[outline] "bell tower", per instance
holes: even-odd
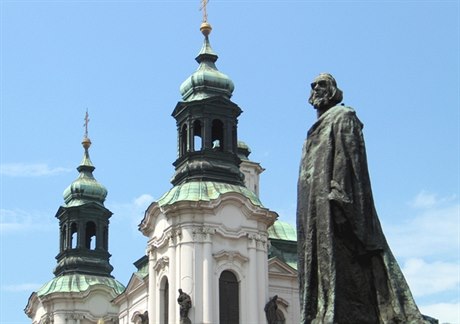
[[[178,143],[178,158],[173,164],[176,168],[171,184],[176,185],[193,180],[212,181],[221,182],[238,185],[243,185],[243,176],[239,169],[240,160],[237,153],[237,119],[242,111],[230,98],[234,89],[234,84],[229,77],[218,70],[215,64],[218,57],[211,47],[209,39],[209,35],[212,29],[210,24],[203,22],[200,29],[204,37],[204,43],[196,59],[199,64],[198,69],[182,83],[180,90],[183,100],[178,103],[171,115],[176,119]]]
[[[66,324],[71,323],[88,324],[100,322],[110,324],[118,323],[118,307],[110,302],[125,290],[124,286],[111,275],[113,268],[109,262],[110,254],[108,248],[109,220],[113,213],[104,206],[104,202],[107,195],[107,189],[94,178],[93,173],[95,168],[90,159],[89,152],[91,142],[88,136],[87,128],[89,119],[86,112],[85,123],[85,133],[82,143],[84,149],[83,158],[77,169],[80,175],[63,192],[64,204],[60,206],[56,214],[59,221],[59,252],[56,257],[57,265],[54,270],[55,277],[31,295],[25,310],[26,315],[35,323],[43,323]]]
[[[178,157],[174,163],[175,171],[172,181],[173,187],[147,209],[139,228],[148,239],[147,247],[149,276],[148,289],[148,311],[150,323],[168,322],[173,323],[265,323],[264,306],[268,299],[268,269],[267,265],[268,229],[277,218],[277,214],[264,207],[254,190],[246,187],[243,174],[239,168],[242,156],[238,156],[237,125],[241,109],[230,100],[235,86],[230,78],[218,70],[215,64],[218,57],[211,47],[209,37],[211,30],[205,15],[200,30],[204,37],[204,42],[196,59],[199,64],[198,69],[182,83],[180,90],[182,97],[172,113],[177,125]],[[176,300],[179,289],[190,296],[192,303],[187,315],[180,310]],[[207,0],[203,0],[203,8],[205,12]]]
[[[83,160],[78,167],[79,175],[63,192],[65,204],[59,208],[56,216],[59,220],[60,234],[60,245],[59,253],[56,257],[58,263],[54,271],[55,276],[76,273],[113,277],[110,275],[113,268],[109,262],[110,255],[108,249],[109,218],[113,215],[103,204],[107,194],[106,188],[94,179],[93,172],[95,168],[90,160],[89,151],[91,142],[86,133],[82,143],[84,150]]]

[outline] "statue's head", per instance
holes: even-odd
[[[314,80],[311,84],[311,91],[310,95],[309,102],[315,109],[322,110],[324,111],[336,105],[341,102],[343,98],[343,94],[341,90],[337,87],[337,83],[332,75],[328,73],[320,73]]]

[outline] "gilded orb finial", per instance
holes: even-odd
[[[90,139],[88,137],[84,137],[82,141],[82,144],[85,150],[88,150],[91,145],[92,144]]]
[[[203,11],[203,18],[202,23],[200,27],[200,30],[205,37],[207,37],[211,32],[212,28],[207,19],[208,18],[207,13],[207,5],[209,1],[210,0],[201,0],[201,5],[200,10]]]
[[[200,27],[200,30],[205,37],[206,37],[210,34],[212,29],[211,25],[207,22],[203,22]]]

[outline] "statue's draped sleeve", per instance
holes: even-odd
[[[355,236],[363,246],[364,250],[369,251],[379,250],[383,249],[385,245],[385,241],[375,209],[373,199],[369,175],[367,167],[366,154],[362,130],[363,126],[357,117],[354,111],[350,109],[338,114],[332,123],[333,142],[332,143],[333,157],[332,161],[331,173],[330,192],[328,197],[334,209],[340,211],[333,214],[334,220],[336,224],[347,223],[351,228]]]

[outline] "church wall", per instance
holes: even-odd
[[[269,298],[273,297],[274,295],[278,295],[278,305],[285,315],[286,323],[298,323],[300,320],[300,315],[299,292],[297,275],[293,274],[279,273],[269,272]]]
[[[126,292],[127,296],[123,302],[119,303],[119,324],[127,324],[132,323],[132,318],[137,314],[143,314],[148,308],[148,293],[147,289],[148,285],[143,284],[132,288],[128,287]]]
[[[50,321],[56,324],[95,324],[99,319],[103,319],[107,323],[116,323],[118,316],[118,306],[114,305],[110,302],[114,297],[103,290],[94,289],[88,293],[57,294],[44,297],[44,301],[37,300],[36,312],[32,319],[34,323]]]
[[[217,323],[219,319],[219,277],[223,271],[228,270],[234,273],[238,279],[240,295],[240,323],[262,323],[266,320],[263,308],[268,297],[267,256],[267,241],[266,224],[262,224],[260,220],[253,219],[250,211],[242,206],[248,198],[242,197],[232,198],[222,203],[219,199],[212,202],[214,209],[196,207],[192,209],[184,208],[176,209],[166,217],[163,213],[155,214],[149,244],[149,274],[154,277],[149,289],[156,297],[149,300],[149,313],[153,314],[151,323],[156,323],[160,320],[161,306],[160,290],[162,277],[167,276],[169,284],[169,321],[174,323],[179,321],[179,308],[176,300],[179,288],[191,296],[192,306],[189,312],[189,317],[193,323]]]

